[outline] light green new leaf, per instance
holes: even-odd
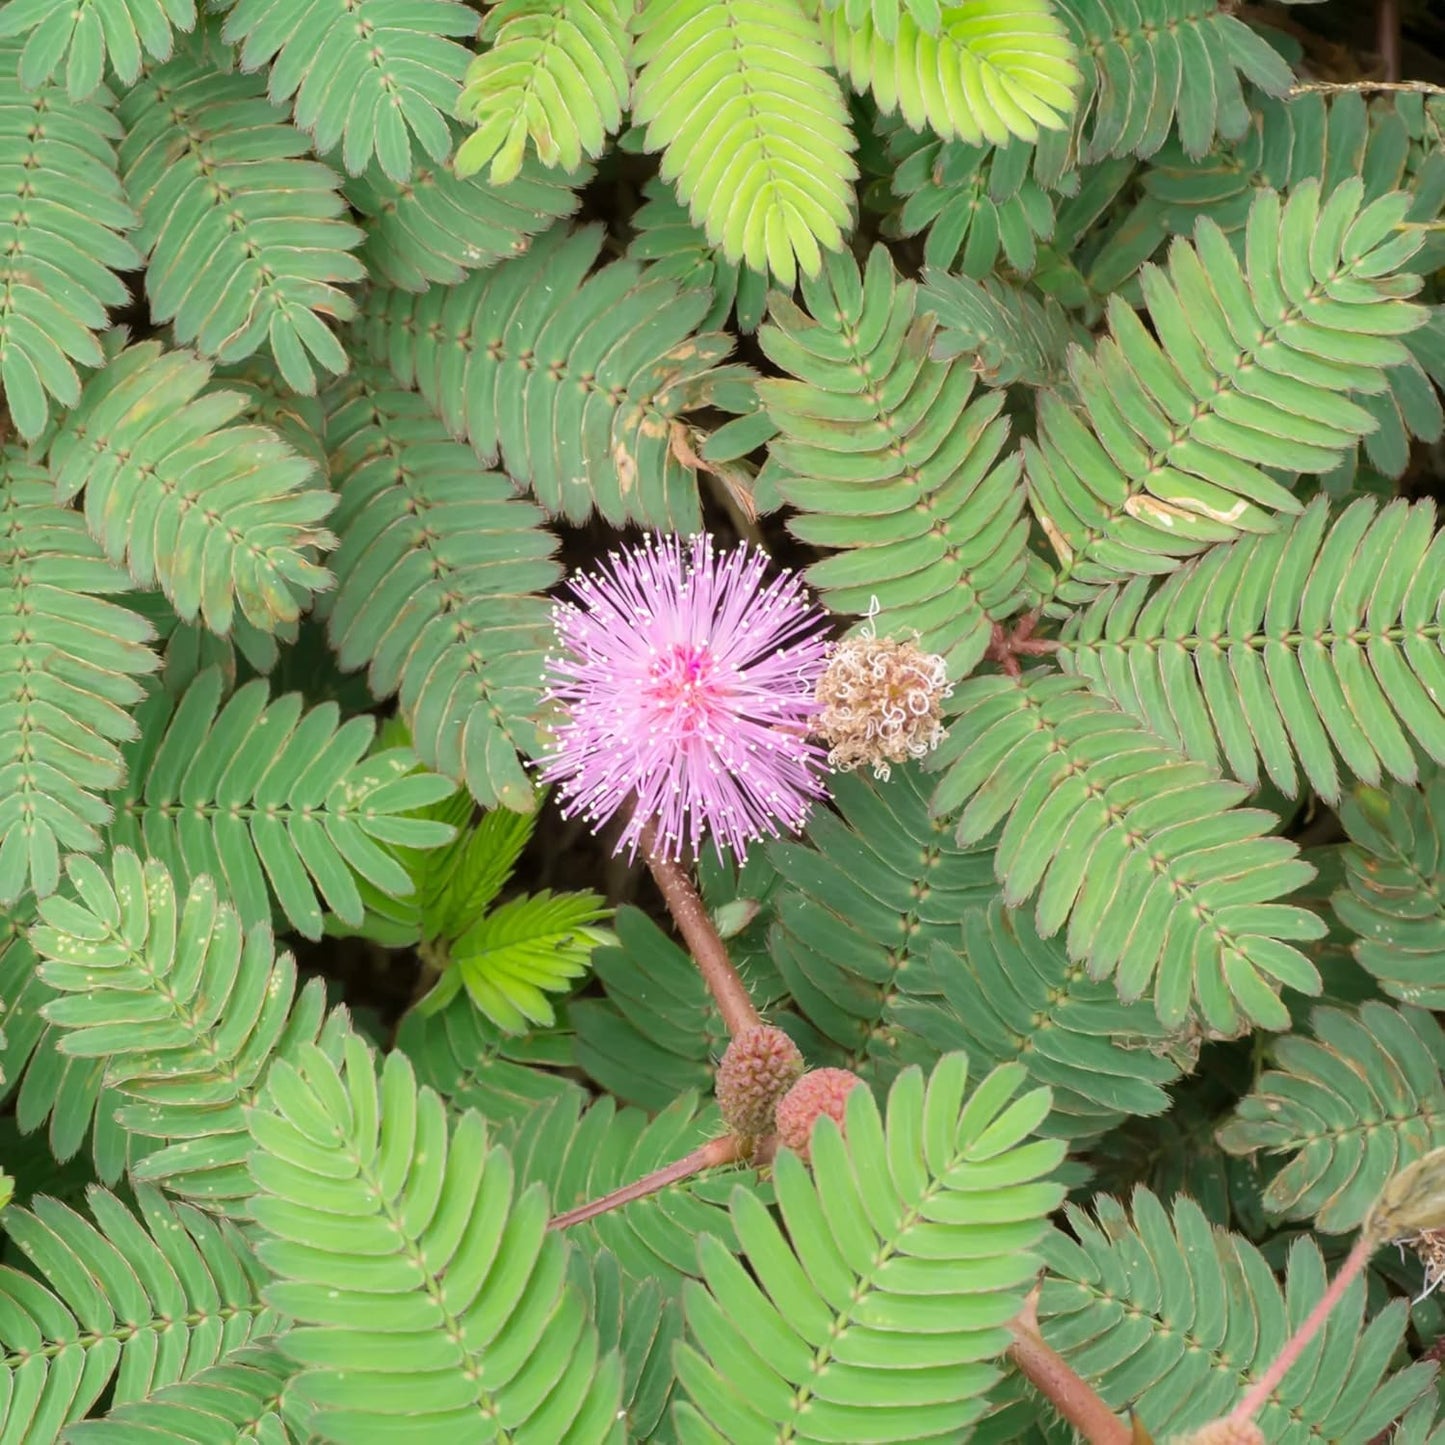
[[[559,1445],[622,1445],[618,1414],[623,1373],[617,1355],[600,1353],[596,1330],[567,1279],[563,1237],[547,1229],[546,1193],[537,1187],[516,1191],[512,1161],[475,1112],[450,1123],[438,1096],[417,1084],[404,1053],[390,1053],[378,1079],[375,1058],[360,1038],[350,1035],[339,1064],[312,1046],[273,1066],[262,1103],[249,1114],[259,1258],[277,1278],[265,1293],[272,1305],[298,1321],[279,1344],[302,1367],[289,1390],[314,1411],[315,1427],[326,1439],[357,1442],[391,1438],[427,1445],[506,1438]]]
[[[634,22],[638,73],[633,100],[633,122],[647,128],[647,149],[664,152],[661,177],[672,182],[697,223],[730,262],[740,261],[791,288],[798,273],[817,275],[825,251],[839,251],[852,224],[855,139],[839,84],[829,70],[818,26],[798,0],[646,0]]]
[[[1012,1342],[1008,1324],[1018,1313],[1040,1267],[1038,1249],[1065,1191],[1047,1177],[1064,1156],[1062,1143],[1028,1138],[1050,1105],[1047,1089],[1013,1098],[1026,1076],[1020,1065],[1005,1066],[982,1078],[966,1097],[966,1057],[945,1055],[927,1080],[913,1067],[895,1081],[883,1111],[865,1087],[850,1092],[843,1132],[827,1117],[812,1133],[812,1172],[789,1150],[777,1159],[775,1181],[781,1223],[750,1193],[735,1191],[730,1210],[749,1268],[707,1235],[699,1244],[703,1278],[683,1290],[689,1341],[675,1353],[678,1378],[693,1403],[675,1407],[675,1423],[682,1445],[724,1439],[731,1445],[767,1445],[783,1439],[823,1442],[953,1442],[984,1410],[984,1394],[1001,1374],[994,1362]]]
[[[246,1107],[274,1059],[318,1040],[333,1051],[350,1025],[341,1011],[326,1017],[324,991],[318,978],[297,994],[295,962],[289,954],[276,955],[268,924],[244,934],[234,908],[221,900],[211,877],[200,877],[181,900],[165,867],[119,847],[104,872],[92,859],[74,855],[66,868],[74,896],[57,895],[42,903],[31,936],[42,982],[57,994],[40,1013],[59,1033],[59,1056],[99,1063],[105,1087],[114,1091],[114,1117],[129,1138],[132,1181],[156,1182],[217,1212],[237,1212],[254,1187],[246,1165]]]
[[[310,395],[316,390],[315,366],[333,374],[346,371],[349,358],[327,322],[350,320],[356,306],[340,285],[361,280],[366,273],[351,252],[362,240],[362,232],[346,219],[339,175],[308,156],[308,142],[267,99],[259,77],[221,73],[198,51],[149,73],[122,101],[118,112],[128,131],[120,150],[126,192],[142,216],[136,239],[147,257],[146,290],[155,322],[171,322],[177,341],[223,363],[240,360],[266,347],[292,390]]]
[[[320,524],[336,504],[333,494],[305,485],[312,467],[265,427],[232,424],[248,405],[244,395],[222,391],[203,394],[211,368],[188,351],[165,351],[157,341],[125,348],[86,384],[79,405],[66,416],[49,450],[60,500],[68,501],[84,488],[84,514],[91,531],[114,563],[125,563],[140,586],[158,585],[183,621],[202,618],[209,629],[225,634],[238,611],[263,632],[298,618],[307,596],[330,585],[330,575],[313,560],[313,550],[335,542]]]
[[[0,878],[0,903],[13,904],[29,888],[46,897],[60,884],[62,853],[97,851],[111,812],[101,795],[122,782],[126,768],[118,745],[137,732],[130,713],[145,693],[140,678],[156,669],[159,660],[148,645],[155,633],[145,618],[106,597],[132,591],[131,581],[107,560],[76,511],[56,506],[53,480],[12,446],[0,450],[0,643],[5,661],[0,692]]]
[[[611,914],[600,895],[589,892],[556,894],[546,891],[513,899],[490,911],[445,948],[441,980],[419,1006],[431,1013],[443,1008],[463,986],[474,1004],[489,1020],[509,1033],[522,1033],[531,1025],[550,1027],[556,1016],[546,994],[566,991],[575,980],[585,974],[593,948],[611,941],[611,931],[594,926]]]
[[[0,383],[10,417],[23,439],[36,440],[49,420],[51,399],[68,408],[79,401],[81,383],[76,367],[96,367],[105,359],[95,334],[109,325],[107,309],[126,305],[130,294],[116,273],[138,270],[142,259],[127,234],[138,220],[121,189],[114,146],[123,133],[112,111],[113,97],[103,88],[90,100],[69,100],[57,84],[44,83],[27,90],[20,52],[14,44],[0,43],[0,191],[7,197],[0,211],[0,292],[6,300],[0,315]],[[0,34],[24,6],[0,5]]]
[[[997,835],[995,865],[1006,905],[1018,907],[1037,893],[1036,924],[1045,939],[1066,924],[1069,957],[1087,962],[1092,977],[1113,977],[1122,1000],[1152,996],[1161,1021],[1175,1029],[1197,1016],[1210,1031],[1230,1038],[1252,1026],[1288,1029],[1289,1015],[1277,993],[1281,986],[1318,994],[1321,980],[1312,962],[1291,944],[1320,937],[1326,927],[1315,912],[1278,901],[1315,876],[1293,842],[1270,834],[1278,819],[1266,810],[1238,807],[1248,790],[1185,756],[1085,687],[1082,679],[1040,671],[1016,679],[1001,675],[973,678],[959,686],[950,733],[928,765],[944,774],[932,800],[939,815],[960,808],[958,840],[969,845]]]
[[[1031,142],[1044,130],[1067,130],[1082,77],[1077,52],[1050,0],[969,0],[935,9],[936,23],[927,29],[911,12],[896,16],[894,36],[886,35],[877,13],[853,15],[856,5],[830,6],[823,0],[822,29],[836,68],[860,92],[870,90],[883,115],[899,112],[910,128],[979,145],[1005,146],[1013,136]]]
[[[476,12],[452,0],[236,0],[224,24],[224,40],[239,45],[242,71],[268,70],[268,92],[273,101],[293,104],[296,126],[313,134],[316,153],[325,155],[340,145],[342,163],[349,174],[361,174],[374,155],[383,172],[396,183],[407,182],[419,162],[418,150],[439,164],[448,159],[452,138],[447,118],[454,114],[470,53],[455,39],[469,39],[477,32]]]
[[[457,113],[476,128],[456,152],[455,173],[465,178],[488,166],[491,186],[503,188],[519,176],[529,141],[542,164],[576,174],[587,158],[597,159],[620,124],[629,97],[631,40],[624,11],[617,0],[503,0],[488,12],[479,38],[489,48],[470,62]]]

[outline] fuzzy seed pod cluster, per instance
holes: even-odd
[[[801,1054],[786,1033],[776,1027],[761,1025],[743,1030],[732,1039],[718,1067],[714,1088],[719,1107],[732,1134],[751,1141],[776,1132],[779,1142],[808,1160],[810,1136],[816,1120],[826,1114],[842,1126],[847,1095],[863,1081],[849,1070],[830,1068],[805,1071]]]
[[[741,1031],[731,1041],[716,1072],[715,1091],[720,1110],[731,1131],[745,1138],[755,1138],[773,1132],[776,1106],[804,1071],[803,1057],[787,1034],[778,1028],[762,1025]]]
[[[779,1142],[799,1154],[806,1162],[810,1157],[810,1141],[815,1123],[826,1114],[842,1127],[848,1094],[864,1081],[847,1069],[823,1068],[805,1072],[777,1105],[776,1122]]]

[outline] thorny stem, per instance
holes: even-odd
[[[712,1140],[679,1159],[627,1185],[551,1219],[548,1228],[562,1229],[584,1222],[604,1213],[624,1206],[705,1170],[736,1162],[742,1158],[742,1142],[735,1136],[731,1135]]]
[[[1380,1243],[1378,1235],[1366,1227],[1324,1293],[1269,1367],[1228,1418],[1237,1422],[1249,1422],[1265,1404],[1328,1318],[1351,1283],[1363,1270]]]
[[[1088,1445],[1131,1445],[1134,1435],[1098,1395],[1040,1335],[1037,1328],[1035,1297],[1031,1298],[1024,1310],[1010,1325],[1014,1340],[1008,1352],[1020,1371],[1049,1402],[1062,1419],[1079,1432]]]
[[[691,953],[730,1035],[734,1037],[746,1029],[759,1026],[761,1019],[686,869],[679,863],[665,859],[655,850],[656,834],[650,823],[641,830],[640,847],[672,917]]]

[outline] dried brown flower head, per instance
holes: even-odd
[[[829,745],[828,763],[843,772],[871,763],[876,777],[886,780],[893,764],[919,758],[936,748],[944,734],[940,704],[952,693],[944,657],[923,652],[914,642],[875,637],[870,623],[857,635],[830,645],[827,665],[816,690],[821,709],[814,723],[817,732]]]

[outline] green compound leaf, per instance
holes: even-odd
[[[1318,994],[1319,973],[1292,942],[1319,938],[1326,930],[1317,913],[1279,901],[1314,876],[1293,842],[1268,835],[1278,820],[1265,810],[1236,807],[1248,790],[1183,755],[1086,688],[1082,679],[1036,671],[1019,680],[1000,675],[970,679],[957,690],[958,716],[930,766],[945,773],[931,804],[941,814],[962,806],[956,833],[965,846],[989,838],[1001,824],[994,861],[1006,905],[1020,906],[1037,892],[1036,921],[1040,936],[1050,937],[1068,922],[1068,956],[1087,961],[1092,977],[1114,977],[1121,999],[1152,997],[1161,1021],[1175,1029],[1197,1015],[1208,1029],[1228,1038],[1251,1026],[1288,1029],[1290,1016],[1277,995],[1280,985]]]
[[[501,1137],[514,1159],[520,1181],[545,1187],[556,1215],[601,1197],[679,1159],[725,1131],[713,1102],[701,1106],[695,1093],[680,1094],[653,1118],[634,1108],[621,1108],[606,1094],[589,1103],[579,1091],[569,1091],[507,1126]],[[636,1285],[652,1279],[669,1299],[676,1296],[683,1280],[698,1274],[698,1236],[710,1233],[727,1240],[727,1249],[736,1248],[724,1206],[733,1190],[758,1191],[757,1174],[731,1169],[693,1176],[566,1230],[567,1241],[592,1256],[603,1249],[615,1256],[625,1276]]]
[[[1064,1190],[1047,1178],[1065,1153],[1062,1144],[1028,1137],[1049,1106],[1047,1089],[1014,1098],[1026,1075],[1017,1064],[989,1073],[966,1098],[967,1064],[963,1054],[949,1054],[925,1081],[916,1067],[902,1073],[881,1110],[866,1087],[850,1092],[843,1131],[824,1116],[812,1134],[812,1171],[788,1150],[775,1163],[780,1223],[750,1193],[735,1191],[730,1211],[749,1269],[709,1236],[701,1241],[702,1280],[684,1287],[689,1342],[675,1353],[679,1380],[692,1401],[674,1409],[679,1440],[755,1445],[782,1440],[951,1442],[984,1411],[983,1394],[999,1377],[994,1361],[1010,1345],[1009,1321],[1018,1313],[1039,1268],[1038,1249]]]
[[[282,1422],[278,1407],[295,1369],[272,1343],[230,1352],[224,1361],[199,1371],[183,1384],[162,1387],[141,1400],[115,1404],[102,1419],[88,1420],[71,1426],[62,1438],[66,1445],[134,1445],[138,1440],[153,1439],[241,1442],[255,1442],[259,1445],[290,1445],[291,1438]]]
[[[456,286],[472,271],[484,269],[525,253],[533,237],[574,212],[579,202],[575,188],[590,177],[587,170],[564,180],[528,157],[516,178],[504,186],[493,185],[480,177],[459,178],[449,164],[421,165],[407,183],[392,182],[375,164],[359,176],[348,178],[343,187],[347,200],[365,219],[365,240],[359,254],[370,275],[379,282],[418,293],[433,285]]]
[[[665,1412],[675,1390],[671,1351],[683,1328],[679,1303],[665,1296],[654,1279],[630,1287],[615,1257],[604,1250],[591,1255],[574,1250],[569,1261],[570,1277],[587,1302],[588,1312],[597,1324],[601,1349],[605,1353],[615,1348],[622,1357],[624,1372],[625,1435],[628,1442],[671,1441]]]
[[[719,365],[734,347],[726,333],[696,331],[713,304],[710,289],[687,290],[629,260],[593,270],[604,236],[597,226],[569,234],[557,227],[538,239],[525,256],[471,277],[452,289],[434,287],[421,297],[377,288],[366,306],[364,345],[373,360],[388,365],[401,385],[418,388],[453,436],[466,438],[486,466],[498,461],[517,485],[529,487],[547,513],[581,523],[594,508],[614,526],[634,522],[687,535],[700,527],[694,465],[680,458],[672,434],[684,413],[704,406],[749,413],[758,406],[750,370]]]
[[[106,1190],[91,1188],[86,1198],[93,1221],[54,1199],[38,1197],[29,1210],[11,1207],[4,1214],[4,1230],[35,1272],[0,1266],[0,1307],[4,1314],[0,1430],[6,1440],[92,1439],[93,1433],[63,1427],[87,1414],[105,1392],[119,1413],[251,1354],[247,1344],[280,1328],[283,1322],[259,1297],[265,1274],[240,1230],[186,1205],[169,1203],[152,1186],[138,1186],[135,1211]]]
[[[637,907],[620,907],[615,918],[616,943],[596,949],[592,957],[593,972],[605,991],[605,998],[580,998],[569,1005],[568,1016],[577,1033],[577,1062],[597,1083],[621,1100],[651,1111],[662,1110],[674,1097],[689,1090],[710,1093],[715,1063],[727,1047],[728,1033],[690,956]],[[766,1005],[753,977],[747,979],[750,994],[760,1009]]]
[[[418,397],[392,388],[384,373],[365,372],[330,397],[327,436],[340,503],[334,520],[341,542],[333,558],[339,585],[328,619],[328,634],[343,669],[368,667],[367,684],[378,699],[396,694],[415,749],[425,764],[464,783],[479,802],[525,811],[535,806],[534,790],[517,753],[535,754],[541,746],[534,716],[540,703],[544,654],[551,641],[550,604],[539,594],[558,580],[557,541],[536,507],[518,497],[508,477],[478,471],[474,455],[454,440]]]
[[[117,817],[109,832],[111,847],[126,846],[165,864],[178,888],[206,874],[221,882],[245,929],[271,922],[273,900],[292,925],[308,938],[323,936],[322,905],[355,926],[364,918],[359,882],[396,894],[410,893],[413,882],[386,845],[406,840],[414,847],[437,847],[453,837],[451,826],[407,814],[451,792],[450,780],[416,771],[416,757],[404,747],[370,754],[376,721],[364,714],[342,722],[335,702],[306,709],[298,692],[272,699],[266,680],[249,682],[224,701],[220,672],[208,668],[176,699],[157,691],[137,713],[142,735],[128,751],[129,786],[114,797]]]
[[[227,633],[238,612],[263,632],[296,620],[309,593],[330,586],[330,575],[312,560],[313,549],[327,547],[335,540],[320,525],[336,502],[328,492],[305,485],[312,468],[274,433],[260,426],[232,424],[248,405],[246,397],[236,392],[202,392],[210,379],[210,367],[190,352],[164,351],[156,341],[127,347],[86,385],[79,406],[67,415],[49,450],[60,500],[68,501],[83,489],[86,521],[114,564],[125,563],[140,586],[158,585],[183,621],[201,618],[213,632]]]
[[[303,1367],[289,1388],[314,1411],[315,1428],[329,1439],[437,1442],[496,1438],[500,1427],[515,1439],[571,1445],[622,1445],[617,1420],[623,1374],[618,1356],[600,1354],[596,1330],[566,1278],[567,1249],[560,1235],[547,1229],[546,1193],[539,1187],[515,1189],[513,1162],[474,1112],[450,1122],[438,1095],[417,1085],[405,1054],[390,1052],[378,1078],[375,1058],[359,1037],[349,1035],[338,1063],[311,1046],[272,1067],[263,1105],[250,1111],[260,1260],[278,1277],[265,1295],[298,1324],[279,1343]]]
[[[121,81],[129,86],[140,76],[145,56],[164,62],[172,55],[175,30],[190,32],[196,23],[196,0],[12,0],[0,8],[0,39],[26,35],[19,73],[23,86],[36,91],[64,66],[65,85],[72,100],[88,98],[101,87],[107,62]]]
[[[1445,1034],[1429,1012],[1370,1000],[1353,1011],[1319,1008],[1311,1016],[1312,1033],[1277,1038],[1272,1046],[1273,1069],[1263,1075],[1218,1134],[1220,1145],[1233,1154],[1291,1155],[1271,1181],[1263,1197],[1266,1210],[1289,1219],[1310,1219],[1320,1232],[1337,1233],[1357,1229],[1390,1175],[1445,1141]]]
[[[333,1050],[349,1025],[340,1011],[326,1018],[324,989],[316,978],[298,996],[295,964],[290,954],[275,954],[269,925],[244,934],[234,908],[220,900],[212,878],[198,878],[181,900],[165,867],[119,847],[105,872],[90,858],[72,856],[66,869],[75,897],[55,896],[41,904],[30,942],[40,959],[39,978],[59,996],[43,1006],[42,1017],[59,1031],[59,1055],[96,1064],[115,1099],[114,1117],[129,1139],[132,1180],[158,1183],[217,1212],[236,1213],[254,1189],[245,1161],[247,1146],[245,1111],[272,1061],[318,1039]]]
[[[1249,214],[1242,265],[1217,223],[1200,219],[1193,245],[1176,239],[1166,268],[1146,265],[1141,284],[1153,330],[1116,294],[1108,304],[1111,335],[1092,354],[1071,350],[1068,367],[1081,410],[1049,392],[1040,397],[1038,443],[1025,443],[1031,503],[1061,564],[1054,596],[1075,606],[1121,575],[1164,573],[1217,542],[1273,529],[1276,513],[1298,513],[1303,505],[1273,473],[1329,471],[1376,425],[1370,414],[1341,393],[1342,388],[1378,393],[1387,386],[1387,369],[1410,359],[1400,337],[1422,325],[1429,311],[1404,299],[1419,289],[1419,279],[1400,270],[1421,247],[1421,233],[1400,227],[1411,198],[1395,192],[1365,206],[1361,182],[1350,179],[1322,198],[1319,185],[1306,181],[1284,201],[1272,190],[1258,191]]]
[[[965,361],[936,362],[928,355],[936,323],[919,304],[916,285],[899,279],[886,250],[875,247],[862,274],[851,257],[830,258],[820,280],[803,282],[806,312],[776,292],[770,300],[771,321],[759,331],[759,344],[790,379],[760,381],[758,394],[781,434],[770,446],[769,470],[783,499],[804,513],[789,525],[805,542],[840,550],[807,572],[834,611],[880,615],[879,633],[916,629],[922,649],[944,655],[951,677],[964,676],[982,659],[994,621],[1017,611],[1023,597],[1028,532],[1017,452],[999,460],[1009,432],[1000,391],[974,399],[975,375]]]
[[[1326,1289],[1325,1262],[1313,1241],[1299,1237],[1290,1248],[1283,1291],[1270,1265],[1249,1240],[1210,1225],[1193,1200],[1179,1199],[1169,1213],[1154,1195],[1140,1188],[1132,1197],[1132,1215],[1107,1195],[1094,1200],[1095,1219],[1071,1204],[1067,1215],[1075,1240],[1058,1233],[1044,1245],[1050,1268],[1038,1302],[1043,1335],[1115,1410],[1131,1409],[1157,1440],[1177,1437],[1228,1414],[1265,1371]],[[1390,1374],[1408,1319],[1407,1302],[1397,1298],[1365,1320],[1365,1279],[1357,1276],[1299,1361],[1254,1418],[1269,1445],[1308,1445],[1321,1441],[1369,1441],[1434,1388],[1435,1365],[1420,1361]]]
[[[631,39],[619,0],[503,0],[488,12],[479,39],[490,48],[470,62],[457,113],[477,128],[456,153],[455,172],[465,178],[487,166],[490,185],[504,188],[520,174],[529,141],[541,164],[576,174],[586,158],[597,159],[620,124],[629,96]]]
[[[897,16],[895,38],[886,38],[874,15],[851,16],[846,9],[828,7],[820,17],[827,45],[837,69],[859,93],[869,89],[883,115],[899,112],[909,128],[978,145],[1006,145],[1012,137],[1034,142],[1042,130],[1066,130],[1082,78],[1075,47],[1050,0],[964,0],[941,9],[930,32],[910,13]]]
[[[1083,965],[1069,959],[1061,941],[1040,939],[1028,915],[1005,908],[996,898],[987,908],[971,907],[963,918],[961,949],[937,942],[933,945],[932,967],[951,1012],[943,1019],[928,1019],[922,999],[918,1003],[918,1028],[945,1029],[979,1066],[1019,1061],[1033,1083],[1050,1087],[1054,1106],[1038,1131],[1043,1136],[1064,1138],[1075,1148],[1132,1117],[1150,1118],[1171,1108],[1165,1088],[1181,1074],[1180,1064],[1171,1054],[1172,1039],[1147,1001],[1122,1002],[1109,982],[1089,978]],[[908,1022],[912,1013],[905,1005],[899,1016]]]
[[[415,1009],[408,1011],[398,1028],[395,1045],[409,1056],[420,1081],[437,1092],[454,1112],[474,1109],[491,1124],[500,1126],[529,1117],[541,1106],[561,1094],[580,1094],[580,1086],[566,1072],[576,1067],[574,1039],[562,1026],[521,1036],[507,1035],[483,1017],[468,999],[460,998],[435,1015],[428,1016]]]
[[[107,597],[132,591],[131,581],[107,560],[76,511],[56,506],[53,480],[10,446],[0,451],[0,603],[6,660],[0,710],[0,748],[8,764],[0,774],[0,902],[15,903],[29,888],[43,898],[59,886],[63,852],[96,852],[111,811],[101,795],[124,779],[125,765],[119,746],[137,730],[130,713],[145,693],[141,679],[160,665],[149,645],[155,634],[146,619]]]
[[[1241,75],[1268,95],[1281,96],[1292,84],[1295,76],[1276,50],[1224,4],[1175,0],[1055,0],[1085,62],[1087,85],[1080,106],[1084,135],[1081,159],[1091,164],[1111,156],[1155,154],[1175,127],[1186,152],[1203,155],[1216,135],[1237,140],[1249,127],[1251,113],[1240,82]]]
[[[308,156],[307,138],[284,121],[257,77],[219,74],[202,54],[184,54],[129,91],[118,111],[129,132],[120,149],[126,192],[142,216],[136,239],[147,257],[146,288],[154,321],[172,323],[176,339],[223,363],[238,361],[266,346],[291,390],[308,394],[316,390],[315,366],[333,374],[347,370],[347,353],[326,323],[351,319],[355,303],[339,286],[364,278],[363,266],[350,253],[363,235],[347,218],[338,175]]]
[[[1047,155],[1068,143],[1063,133],[1048,132],[1039,146],[1015,139],[1000,147],[941,140],[930,132],[917,133],[899,121],[885,131],[891,168],[887,179],[891,194],[885,234],[906,237],[924,233],[924,261],[940,271],[955,270],[974,280],[998,280],[994,272],[1001,262],[1023,277],[1033,274],[1039,262],[1040,245],[1054,237],[1056,200],[1048,193],[1060,180],[1049,172]]]
[[[449,156],[453,139],[446,118],[454,114],[470,52],[451,38],[470,39],[477,31],[477,14],[452,0],[237,0],[225,21],[224,41],[240,45],[240,65],[247,72],[269,67],[268,92],[273,102],[293,104],[296,125],[314,136],[316,153],[325,155],[340,145],[343,165],[349,174],[361,174],[374,155],[384,173],[399,184],[410,178],[422,153],[439,164]]]
[[[111,109],[114,98],[103,88],[90,100],[69,100],[56,84],[41,83],[38,89],[27,89],[20,52],[12,44],[0,44],[0,185],[8,198],[0,213],[0,292],[6,300],[0,315],[0,381],[11,420],[25,441],[34,441],[48,425],[51,399],[69,408],[79,401],[81,385],[76,367],[98,367],[105,359],[95,333],[108,327],[107,307],[124,307],[130,295],[116,273],[139,269],[141,257],[127,235],[138,221],[121,188],[115,146],[123,133]],[[0,6],[0,35],[15,21],[18,5]]]
[[[1347,886],[1334,892],[1331,903],[1338,920],[1357,935],[1352,954],[1390,996],[1426,1008],[1445,1008],[1445,777],[1436,776],[1419,791],[1395,785],[1387,791],[1361,787],[1345,798],[1339,816],[1353,843],[1343,850]]]
[[[886,786],[860,774],[837,774],[831,781],[837,811],[818,809],[810,820],[807,845],[780,840],[767,849],[784,885],[774,897],[777,920],[769,934],[769,950],[795,1007],[838,1056],[818,1061],[847,1066],[874,1083],[888,1082],[905,1064],[931,1065],[944,1048],[958,1045],[957,1035],[939,1040],[945,972],[958,964],[952,955],[935,962],[933,947],[941,943],[956,952],[961,921],[996,891],[991,853],[954,843],[950,822],[930,817],[926,791],[916,767],[895,768]]]
[[[797,0],[646,0],[635,22],[638,75],[633,98],[633,122],[647,127],[646,148],[663,151],[662,179],[673,182],[695,221],[730,262],[741,262],[791,288],[798,274],[817,275],[825,251],[840,251],[853,217],[854,139],[839,83],[829,71],[817,24]]]
[[[564,992],[586,972],[593,949],[611,939],[610,931],[595,926],[611,915],[600,895],[590,892],[554,894],[547,891],[512,899],[486,913],[447,947],[444,971],[436,989],[419,1005],[428,1012],[443,1008],[463,987],[478,1010],[506,1033],[524,1033],[529,1026],[549,1027],[555,1022],[555,1011],[546,994]]]
[[[1419,776],[1416,747],[1445,764],[1445,636],[1438,615],[1445,551],[1433,503],[1356,501],[1332,519],[1328,499],[1321,495],[1296,519],[1270,533],[1214,547],[1157,586],[1142,576],[1104,590],[1064,625],[1058,657],[1061,666],[1188,755],[1225,770],[1254,789],[1264,775],[1288,796],[1298,795],[1301,771],[1312,788],[1332,804],[1340,801],[1342,772],[1376,785],[1386,772],[1411,783]]]

